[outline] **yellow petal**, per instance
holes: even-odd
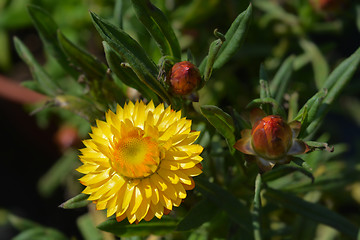
[[[188,169],[183,169],[182,172],[189,176],[197,176],[202,173],[202,170],[200,169],[196,166],[195,167]]]
[[[164,179],[162,179],[157,173],[153,173],[155,174],[151,175],[150,179],[151,183],[162,191],[163,191],[167,188],[167,184],[165,183]]]
[[[126,188],[124,194],[122,205],[122,208],[128,207],[133,196],[133,191],[134,193],[135,186],[130,184],[126,184]]]
[[[163,168],[160,168],[157,173],[162,177],[162,179],[166,180],[171,184],[177,184],[179,181],[179,177],[173,172],[175,171],[170,171]]]

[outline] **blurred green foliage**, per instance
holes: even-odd
[[[156,103],[164,102],[182,110],[193,120],[194,128],[202,132],[198,142],[204,147],[203,176],[196,178],[196,188],[176,212],[163,219],[131,225],[124,221],[119,224],[114,218],[103,222],[97,228],[131,239],[139,239],[150,234],[163,235],[166,239],[359,239],[359,176],[360,166],[358,162],[360,142],[343,143],[343,136],[359,127],[359,95],[358,73],[360,59],[359,34],[360,5],[351,1],[295,0],[264,0],[242,1],[231,0],[153,1],[151,6],[147,0],[117,1],[27,1],[30,5],[26,6],[23,1],[0,1],[0,43],[4,50],[0,58],[0,67],[5,70],[11,68],[9,31],[35,26],[42,41],[47,59],[43,65],[20,38],[14,38],[14,45],[20,57],[30,68],[33,80],[23,83],[26,87],[46,95],[49,99],[38,116],[46,120],[52,114],[59,114],[64,122],[70,122],[81,130],[80,134],[83,138],[96,119],[103,119],[105,110],[139,98],[152,99]],[[251,127],[247,120],[247,111],[258,106],[268,113],[280,115],[288,121],[301,120],[302,127],[299,137],[307,141],[313,152],[301,155],[288,165],[276,166],[272,171],[259,175],[257,167],[244,161],[244,155],[233,148],[234,142],[239,139],[241,130]],[[164,77],[160,74],[165,62],[171,64],[189,59],[198,66],[202,74],[203,82],[198,92],[199,103],[173,95],[168,91]],[[70,147],[59,160],[39,182],[39,192],[48,197],[62,184],[77,184],[73,170],[78,163],[75,150]],[[36,224],[22,229],[18,239],[30,239],[22,236],[37,236],[45,231],[61,240],[62,234]],[[77,220],[85,239],[91,239],[99,233],[94,227],[86,228],[92,221],[87,214]],[[64,209],[85,206],[84,195],[78,195],[63,204]],[[326,143],[334,144],[334,152],[326,151],[331,149]],[[337,115],[345,119],[345,123],[336,119]],[[73,195],[79,194],[79,189],[74,188]],[[137,89],[134,95],[129,87]],[[349,154],[349,147],[356,148]],[[339,101],[340,94],[346,98]]]

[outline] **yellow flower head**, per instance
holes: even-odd
[[[142,102],[128,103],[123,108],[118,105],[115,113],[109,110],[106,114],[106,121],[97,121],[97,127],[92,127],[91,139],[82,141],[86,147],[82,149],[80,159],[84,164],[76,170],[85,174],[79,181],[86,186],[83,193],[91,195],[87,198],[95,203],[98,210],[107,209],[107,217],[115,214],[118,221],[128,218],[129,223],[138,222],[144,219],[149,222],[154,216],[160,218],[171,211],[173,206],[179,206],[181,202],[186,196],[186,190],[191,190],[195,186],[192,177],[200,174],[202,157],[199,156],[203,149],[200,145],[192,143],[199,137],[200,131],[191,132],[191,121],[181,117],[181,111],[174,111],[169,107],[165,109],[163,104],[155,107],[152,101],[147,105]]]

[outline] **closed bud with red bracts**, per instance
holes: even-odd
[[[169,82],[171,91],[175,94],[177,95],[181,95],[182,96],[187,95],[194,91],[198,86],[201,81],[201,77],[200,73],[198,69],[195,65],[188,61],[183,61],[175,64],[173,66],[170,73],[170,78]]]

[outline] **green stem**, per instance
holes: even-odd
[[[260,219],[261,203],[260,190],[261,192],[262,179],[261,175],[259,172],[255,181],[255,187],[254,202],[252,213],[252,221],[254,232],[254,239],[256,240],[260,240],[262,239],[261,234],[261,226]]]

